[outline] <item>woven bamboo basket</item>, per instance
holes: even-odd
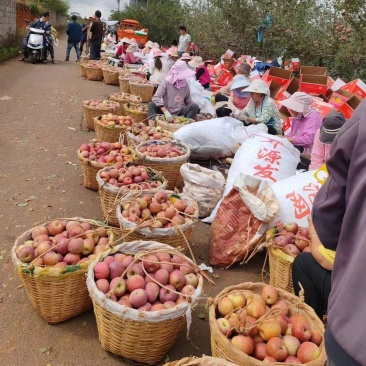
[[[119,103],[120,106],[116,114],[123,116],[125,115],[124,104],[127,103],[134,103],[139,104],[143,102],[139,96],[135,96],[131,94],[123,93],[115,93],[113,94],[109,94],[108,99]]]
[[[264,283],[254,283],[248,282],[233,286],[227,287],[216,296],[209,308],[209,321],[211,333],[211,347],[212,355],[216,357],[222,358],[235,363],[240,366],[262,366],[264,362],[249,356],[231,344],[230,340],[223,335],[219,329],[216,319],[216,310],[218,302],[221,298],[232,292],[246,292],[250,291],[255,294],[261,294],[263,287],[267,285]],[[287,300],[292,306],[289,310],[290,315],[298,314],[303,315],[309,323],[312,329],[317,329],[323,336],[324,332],[324,324],[317,316],[312,308],[306,304],[299,298],[281,289],[278,289],[279,297],[281,299]],[[323,340],[319,347],[321,352],[319,357],[315,360],[303,365],[312,366],[324,366],[326,359],[326,354],[324,340]],[[293,364],[282,362],[277,364],[288,366],[293,365]]]
[[[169,362],[163,365],[164,366],[237,366],[236,364],[226,361],[226,360],[213,357],[212,357],[205,356],[201,358],[193,357],[187,357],[177,361]]]
[[[107,255],[116,253],[135,254],[141,258],[145,252],[153,253],[162,251],[181,256],[179,252],[166,245],[151,241],[136,241],[121,244],[105,252],[89,266],[87,281],[88,289],[93,302],[100,342],[103,349],[127,359],[142,363],[153,365],[163,359],[176,340],[178,336],[186,325],[186,313],[196,302],[202,291],[203,277],[199,275],[199,283],[191,301],[191,305],[187,302],[183,302],[170,309],[150,312],[128,308],[108,298],[102,292],[97,289],[94,278],[94,266]],[[195,263],[186,257],[184,258],[191,263]]]
[[[106,101],[108,100],[102,102],[105,102],[105,106],[98,108],[88,105],[84,103],[89,101],[85,101],[82,103],[83,111],[83,117],[86,121],[87,129],[94,131],[95,129],[94,122],[94,118],[104,114],[112,113],[115,114],[119,107],[119,103],[112,101]]]
[[[184,148],[187,154],[174,158],[157,158],[146,156],[139,152],[139,148],[152,143],[151,141],[143,142],[136,146],[136,150],[135,148],[137,158],[141,160],[141,164],[148,166],[157,171],[161,171],[164,176],[168,181],[168,189],[173,190],[178,187],[183,183],[183,179],[181,175],[180,169],[183,164],[187,163],[190,156],[190,150],[188,146],[180,142],[174,140],[170,140],[162,141],[153,141],[158,145],[164,144],[166,142],[170,141],[174,142],[174,145]]]
[[[90,262],[85,262],[78,265],[68,266],[63,268],[51,267],[38,267],[31,264],[33,268],[19,261],[16,254],[16,248],[32,238],[32,229],[25,232],[17,238],[11,252],[12,260],[16,267],[18,274],[22,280],[30,300],[33,306],[42,318],[47,322],[51,324],[59,323],[91,309],[92,305],[86,286],[85,278],[88,266]],[[104,225],[94,220],[90,220],[76,217],[74,218],[62,219],[66,221],[77,221],[90,224],[93,228]],[[109,243],[114,242],[114,235],[112,231],[109,231]],[[49,221],[38,226],[46,226],[51,222]]]
[[[96,176],[99,170],[114,164],[114,163],[108,164],[110,163],[102,163],[94,161],[91,161],[87,159],[82,157],[80,154],[80,148],[78,151],[78,156],[80,163],[83,175],[84,185],[87,188],[96,191],[98,191],[99,188],[98,183],[96,179]],[[135,156],[133,149],[130,148],[129,150],[131,153],[131,157],[129,161],[133,160]]]
[[[135,123],[138,123],[143,122],[147,125],[148,124],[147,119],[147,111],[145,112],[139,111],[131,108],[131,106],[137,106],[140,104],[129,103],[125,103],[124,106],[124,110],[126,115],[130,115],[133,119]],[[141,105],[145,105],[147,104],[143,104]]]
[[[198,220],[198,206],[196,201],[184,194],[179,194],[179,197],[190,205],[196,208],[195,214],[190,216],[191,220],[188,222],[178,227],[166,228],[138,227],[136,224],[129,221],[122,215],[122,207],[123,203],[128,202],[133,198],[137,198],[146,194],[154,194],[157,192],[151,192],[146,190],[141,192],[132,192],[124,196],[119,202],[117,206],[117,217],[122,234],[125,238],[126,241],[143,240],[154,240],[169,245],[174,248],[179,248],[185,254],[188,248],[187,243],[190,242],[193,234],[194,228]],[[172,191],[164,191],[170,196],[175,193]]]
[[[138,135],[136,135],[131,132],[131,128],[135,127],[140,128],[146,124],[142,123],[136,124],[136,123],[132,125],[130,129],[128,129],[125,135],[125,142],[128,146],[135,147],[142,142],[147,140]],[[163,138],[162,136],[161,140],[174,140],[173,135],[170,131],[158,129],[155,128],[155,131],[163,133]]]
[[[85,78],[87,77],[85,68],[86,64],[87,63],[82,63],[78,64],[80,65],[81,76]]]
[[[81,55],[80,58],[80,64],[87,64],[89,61],[89,56],[85,55]]]
[[[146,103],[150,102],[153,95],[154,94],[155,86],[154,84],[142,84],[134,83],[134,80],[130,80],[129,84],[130,84],[131,95],[132,94],[140,96],[143,102]]]
[[[173,133],[180,129],[182,127],[190,123],[196,122],[193,119],[185,118],[186,122],[177,124],[167,122],[163,116],[159,116],[155,118],[156,124],[158,126],[165,130],[169,131]],[[180,117],[178,118],[182,118],[184,117]]]
[[[103,80],[103,72],[101,68],[93,67],[95,66],[89,66],[88,64],[84,66],[85,70],[85,71],[87,79],[93,81],[99,81]]]
[[[131,78],[131,76],[128,76],[124,74],[125,75],[120,75],[119,78],[120,92],[123,93],[127,93],[131,94],[131,91],[129,82]]]
[[[109,170],[109,167],[98,171],[96,178],[99,188],[99,193],[102,209],[103,215],[105,222],[113,226],[119,226],[119,221],[117,217],[116,210],[118,204],[120,200],[124,197],[125,193],[131,191],[127,186],[117,187],[107,183],[100,177],[100,173],[103,171]],[[163,176],[158,172],[150,168],[146,167],[146,171],[152,176],[154,176],[154,180],[158,180],[163,183],[155,190],[162,190],[166,189],[167,182]],[[134,165],[139,165],[137,164],[131,163],[127,166]]]
[[[94,118],[94,121],[96,136],[98,140],[109,142],[116,142],[120,141],[120,137],[122,134],[122,138],[123,137],[126,131],[127,126],[107,126],[102,123],[101,122],[101,116],[99,116]]]
[[[105,84],[112,85],[119,85],[119,77],[121,68],[107,65],[102,67],[103,77]]]

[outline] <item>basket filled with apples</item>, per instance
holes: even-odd
[[[140,96],[143,102],[146,103],[150,102],[155,90],[155,84],[154,84],[150,82],[146,79],[139,78],[135,78],[129,81],[129,82],[131,93],[131,94]]]
[[[131,103],[138,104],[142,103],[141,97],[127,93],[112,93],[108,95],[108,99],[119,103],[120,106],[116,114],[121,115],[125,115],[124,106],[125,103]]]
[[[135,150],[136,152],[136,157],[140,160],[142,164],[150,167],[157,171],[161,171],[164,176],[168,181],[168,189],[172,190],[179,187],[183,182],[183,179],[180,170],[181,166],[187,162],[190,156],[190,150],[187,145],[175,140],[155,140],[153,141],[144,141],[137,145]]]
[[[175,248],[179,248],[184,252],[186,252],[193,233],[194,228],[198,220],[198,209],[197,202],[191,198],[183,194],[176,194],[172,191],[160,190],[156,192],[145,191],[139,192],[131,192],[123,197],[120,201],[117,207],[117,217],[119,221],[120,227],[126,241],[141,240],[155,240]]]
[[[95,131],[94,118],[101,115],[111,113],[116,113],[119,107],[119,103],[114,101],[102,100],[84,100],[82,103],[83,112],[83,116],[86,122],[87,129]]]
[[[121,198],[127,193],[131,191],[137,191],[148,190],[152,191],[166,189],[167,183],[166,179],[158,172],[148,167],[133,163],[123,164],[125,163],[118,163],[112,166],[99,170],[96,177],[99,187],[99,194],[104,218],[107,223],[114,226],[119,226],[119,222],[116,213],[116,208]]]
[[[84,69],[86,76],[87,79],[93,81],[99,81],[103,80],[103,73],[101,64],[98,62],[88,62],[84,67]]]
[[[324,325],[311,307],[304,303],[303,299],[289,293],[285,291],[263,283],[253,283],[249,282],[226,288],[213,300],[209,310],[209,319],[211,334],[211,348],[213,356],[223,358],[235,363],[240,366],[261,366],[268,363],[282,364],[287,366],[299,364],[310,366],[324,366],[326,359],[324,339]]]
[[[160,127],[152,127],[148,126],[141,122],[139,123],[134,123],[131,127],[127,129],[126,136],[126,141],[127,145],[136,147],[135,146],[139,144],[143,141],[154,140],[166,140],[170,139],[171,141],[173,135],[170,131],[164,130]]]
[[[127,163],[135,159],[135,151],[119,142],[111,143],[97,140],[93,140],[88,143],[82,144],[78,151],[78,156],[83,174],[84,186],[89,189],[97,191],[99,187],[96,178],[96,176],[99,170],[111,165],[118,163]]]
[[[108,85],[119,85],[119,76],[122,69],[119,67],[114,66],[110,65],[103,65],[102,69],[103,75],[104,83]]]
[[[147,104],[137,104],[128,102],[124,104],[125,115],[126,114],[128,114],[132,116],[135,122],[135,123],[139,123],[143,122],[147,125],[147,117],[148,109]]]
[[[164,366],[237,366],[237,365],[231,362],[221,359],[215,357],[203,356],[202,358],[192,357],[186,357],[180,360],[176,361],[169,362],[163,365]]]
[[[95,130],[97,139],[102,141],[109,142],[119,142],[122,134],[122,141],[124,141],[124,136],[127,130],[134,122],[133,118],[130,116],[124,116],[108,113],[94,118],[94,122]]]
[[[123,93],[131,93],[130,84],[129,85],[130,80],[137,78],[131,74],[131,70],[125,68],[124,71],[119,77],[120,92]]]
[[[156,125],[160,127],[173,133],[175,132],[182,127],[188,124],[193,123],[196,121],[193,119],[188,118],[179,116],[173,116],[173,118],[172,122],[168,122],[165,117],[164,115],[159,115],[155,117]]]
[[[168,351],[175,342],[180,333],[186,325],[186,318],[197,301],[202,291],[204,274],[200,271],[195,262],[169,246],[152,241],[134,241],[121,244],[104,252],[89,266],[87,278],[87,286],[93,302],[100,342],[104,350],[134,361],[147,364],[155,364],[164,358]]]
[[[97,221],[77,217],[72,218],[49,221],[26,231],[17,238],[11,252],[12,260],[16,267],[17,272],[22,280],[31,303],[39,314],[46,322],[54,324],[64,321],[90,309],[92,305],[86,286],[85,279],[88,265],[94,257],[114,241],[116,229],[111,228]]]
[[[266,241],[265,245],[268,251],[270,274],[270,284],[274,286],[285,290],[291,293],[294,293],[292,278],[292,265],[295,257],[302,252],[310,252],[310,239],[308,229],[299,227],[297,223],[292,222],[286,224],[286,225],[269,230],[266,234]]]

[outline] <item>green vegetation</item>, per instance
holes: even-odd
[[[40,8],[49,10],[54,11],[58,13],[63,16],[67,16],[68,15],[69,7],[69,1],[67,0],[32,0],[32,5],[30,6],[34,6],[39,10],[35,12],[38,14],[40,13]]]

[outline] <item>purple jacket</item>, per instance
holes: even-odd
[[[329,177],[316,196],[314,203],[312,215],[315,228],[320,240],[326,248],[336,250],[337,253],[332,274],[332,288],[328,304],[328,329],[335,340],[344,351],[361,365],[366,365],[366,348],[364,344],[364,339],[366,324],[366,314],[365,310],[366,298],[366,283],[365,279],[366,259],[366,133],[366,100],[364,100],[355,111],[352,118],[346,122],[338,134],[332,146],[331,155],[327,162]],[[332,358],[332,349],[327,350]]]
[[[310,153],[313,145],[316,131],[319,129],[322,123],[322,118],[320,114],[316,111],[312,111],[307,117],[302,118],[298,118],[294,117],[292,120],[291,132],[288,136],[293,137],[293,145],[297,146],[301,146],[305,148],[304,152]]]

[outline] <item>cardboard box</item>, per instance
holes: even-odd
[[[318,97],[314,97],[313,100],[313,106],[320,114],[323,118],[327,115],[333,110],[333,106],[329,103]]]
[[[362,99],[366,98],[366,85],[361,79],[357,79],[341,87],[341,89],[347,91],[356,95],[360,98]]]
[[[282,122],[282,128],[284,136],[288,136],[290,134],[292,125],[292,117],[290,117],[288,118]]]
[[[215,73],[215,69],[213,65],[207,65],[207,68],[211,77],[216,75]]]
[[[299,91],[300,83],[299,79],[295,77],[293,77],[284,85],[281,88],[279,92],[276,97],[277,100],[283,100],[287,99],[293,94],[298,91]]]
[[[269,70],[268,70],[262,75],[261,79],[267,83],[267,85],[269,85],[269,81],[270,81],[268,78]]]
[[[343,104],[339,110],[339,112],[343,114],[344,115],[346,119],[350,119],[352,116],[354,111],[358,106],[361,103],[362,99],[355,95],[353,95],[347,102]]]
[[[300,76],[300,87],[299,91],[307,93],[311,95],[315,95],[316,96],[320,94],[326,94],[326,93],[328,89],[328,80],[327,76],[315,75],[303,74],[301,75]]]
[[[234,51],[233,51],[229,49],[228,49],[222,57],[223,59],[226,58],[228,59],[233,57],[234,53]]]
[[[215,60],[211,60],[213,59],[204,61],[206,64],[207,65],[215,65]]]
[[[274,80],[281,84],[281,85],[285,85],[291,78],[291,72],[290,70],[286,70],[281,68],[272,66],[269,71],[267,78],[268,81]]]
[[[350,99],[354,96],[353,94],[341,89],[334,92],[333,92],[329,100],[329,102],[333,107],[335,110],[339,111],[342,106]]]
[[[312,66],[302,66],[300,69],[300,74],[313,75],[326,75],[327,71],[327,69],[326,67]]]
[[[234,59],[230,58],[223,58],[221,64],[222,62],[222,64],[223,69],[230,70],[228,71],[232,70],[233,65],[235,61]]]
[[[227,70],[222,70],[216,78],[214,82],[214,83],[222,86],[226,86],[233,78],[233,75]]]
[[[223,70],[223,65],[221,62],[217,64],[214,66],[214,70],[216,76],[217,75]]]
[[[232,67],[235,73],[238,74],[238,68],[243,62],[240,60],[236,60],[233,65],[233,67]]]
[[[269,86],[270,92],[270,96],[272,99],[276,99],[276,97],[281,89],[282,85],[280,83],[273,79],[272,81],[271,79]]]
[[[340,89],[345,85],[347,84],[340,78],[337,78],[330,87],[330,89],[333,93],[334,92]]]
[[[291,70],[292,72],[296,72],[300,71],[301,64],[299,58],[292,58],[291,61]]]
[[[212,83],[211,85],[210,83],[210,88],[213,93],[221,89],[221,86],[217,84]]]

